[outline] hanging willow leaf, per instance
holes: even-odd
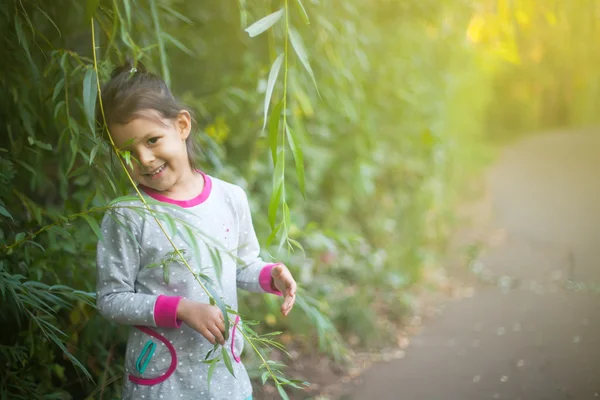
[[[281,222],[274,228],[276,229],[272,229],[272,231],[268,238],[267,237],[266,244],[269,247],[277,235],[279,231],[283,225],[283,222]]]
[[[212,374],[213,375],[217,365],[217,361],[216,359],[212,361],[208,369],[207,378],[208,383],[207,381],[208,390],[210,391],[210,386],[212,378]]]
[[[225,365],[231,374],[231,375],[235,377],[231,360],[225,348],[226,347],[222,347],[222,357],[225,364]]]
[[[170,86],[170,72],[168,64],[168,57],[167,59],[160,23],[156,2],[155,0],[150,0],[150,9],[155,32],[157,38],[159,50],[160,62],[162,70],[162,77],[168,87]]]
[[[301,12],[302,15],[306,23],[306,24],[310,24],[310,22],[309,17],[305,8],[302,2],[302,0],[296,0],[296,3]]]
[[[303,156],[303,152],[296,135],[287,123],[285,128],[287,133],[288,141],[294,157],[296,167],[296,171],[299,184],[302,195],[306,198],[305,187],[305,176]]]
[[[208,246],[209,251],[213,264],[219,285],[222,287],[222,281],[221,283],[222,275],[222,259],[219,251],[217,250],[213,247]]]
[[[174,37],[166,32],[162,32],[162,34],[163,38],[170,42],[182,51],[192,57],[195,57],[195,54],[190,50],[182,43]]]
[[[24,33],[21,20],[20,17],[16,17],[14,23],[15,21],[15,27],[17,35],[18,42],[19,42],[24,50],[25,50],[28,60],[33,64],[33,59],[32,59],[27,40]]]
[[[1,214],[12,219],[14,222],[14,219],[10,213],[8,212],[6,208],[0,205],[0,214]]]
[[[91,165],[93,162],[97,153],[97,152],[101,146],[101,143],[97,143],[92,149],[90,153],[89,165]]]
[[[316,80],[312,69],[301,37],[294,28],[290,28],[289,33],[292,46],[301,62],[309,74],[318,93],[319,92]]]
[[[283,105],[283,101],[280,101],[273,109],[269,117],[268,128],[268,140],[271,151],[273,162],[275,165],[277,162],[277,149],[278,141],[279,123],[282,109]]]
[[[103,240],[103,236],[100,228],[96,220],[86,214],[81,215],[88,223],[96,235],[98,239],[99,240]]]
[[[168,285],[170,280],[169,265],[168,263],[164,263],[162,264],[163,268],[163,278],[164,282]]]
[[[131,5],[129,0],[124,0],[123,2],[125,10],[127,25],[128,29],[131,25]]]
[[[282,63],[284,54],[280,54],[274,62],[269,73],[266,92],[265,94],[264,109],[264,116],[263,131],[267,123],[268,110],[275,83],[276,83],[277,77],[281,68]]]
[[[262,18],[254,23],[250,26],[244,30],[249,34],[250,37],[255,37],[268,29],[272,26],[282,17],[284,10],[282,9]]]
[[[283,400],[289,400],[289,398],[287,394],[281,385],[277,385],[277,389],[280,395]]]
[[[122,196],[116,198],[111,201],[110,200],[109,206],[112,206],[118,203],[124,202],[122,203],[129,202],[139,202],[139,198],[136,196]]]
[[[64,86],[65,82],[65,78],[61,78],[57,83],[55,86],[53,93],[52,100],[54,102],[62,90]]]
[[[94,118],[96,103],[98,89],[97,88],[96,75],[96,71],[93,69],[88,69],[85,75],[83,83],[83,96],[84,110],[89,127],[91,132],[95,132],[95,118]]]

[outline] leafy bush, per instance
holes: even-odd
[[[597,95],[597,72],[581,62],[577,82],[530,79],[542,72],[548,76],[567,67],[570,53],[585,59],[585,48],[543,47],[557,64],[541,67],[536,51],[541,44],[521,32],[521,52],[534,58],[516,66],[513,53],[497,53],[498,43],[517,43],[502,28],[504,19],[524,12],[531,17],[527,29],[543,33],[552,19],[531,1],[505,15],[491,10],[489,2],[377,1],[332,2],[285,0],[276,6],[267,1],[178,2],[166,0],[112,2],[59,0],[45,4],[9,0],[0,7],[0,29],[2,40],[0,116],[3,130],[0,139],[0,320],[5,328],[0,335],[0,392],[7,398],[74,398],[119,396],[126,329],[99,318],[94,308],[96,230],[110,200],[127,192],[129,185],[94,120],[97,73],[101,80],[128,55],[140,60],[170,82],[175,93],[196,110],[197,139],[202,146],[204,171],[243,186],[250,194],[255,224],[266,255],[288,263],[304,288],[292,318],[277,317],[277,299],[242,295],[240,311],[264,322],[259,332],[276,329],[294,333],[294,339],[342,361],[346,355],[343,337],[357,335],[365,346],[378,346],[387,339],[386,331],[379,328],[377,312],[395,320],[411,310],[405,290],[418,281],[424,268],[442,264],[444,246],[451,232],[452,210],[465,177],[477,166],[486,127],[492,132],[595,121],[593,110]],[[566,40],[594,31],[591,22],[581,32],[569,30],[569,20],[585,18],[579,8],[564,7],[555,18]],[[549,118],[558,105],[538,103],[540,91],[578,100],[560,120]],[[255,38],[256,27],[243,30],[269,14],[273,25]],[[97,70],[92,45],[92,16],[96,42]],[[368,305],[386,303],[383,312]],[[509,96],[496,88],[510,86]]]

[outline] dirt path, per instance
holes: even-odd
[[[495,230],[495,244],[486,250],[472,266],[478,278],[474,296],[446,304],[442,315],[430,323],[413,339],[404,359],[376,365],[367,371],[344,398],[352,399],[453,400],[510,399],[517,400],[600,399],[600,134],[584,133],[558,133],[526,139],[506,149],[488,175],[488,188],[492,203],[492,224]]]

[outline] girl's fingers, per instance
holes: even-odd
[[[290,296],[295,296],[297,288],[296,282],[292,279],[290,284],[289,287],[288,292]]]
[[[225,342],[224,337],[222,331],[216,326],[218,325],[213,325],[209,327],[209,329],[210,331],[216,339],[217,342],[223,345]]]
[[[286,296],[286,297],[283,304],[281,308],[281,310],[284,316],[287,316],[291,310],[295,302],[295,295],[293,296]]]
[[[225,332],[225,325],[223,320],[221,320],[217,322],[216,325],[221,332]]]
[[[210,343],[214,345],[216,342],[215,336],[207,329],[205,328],[199,331]]]

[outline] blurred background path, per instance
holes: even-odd
[[[492,204],[493,226],[496,231],[496,244],[486,249],[472,265],[473,273],[479,277],[474,296],[447,304],[442,315],[431,322],[413,339],[403,359],[373,366],[345,398],[357,399],[450,400],[490,399],[539,400],[600,398],[600,139],[598,133],[559,133],[530,137],[506,148],[486,177]]]

